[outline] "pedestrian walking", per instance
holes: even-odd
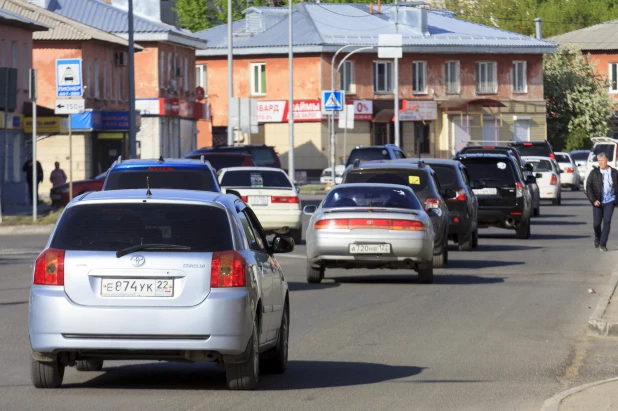
[[[52,186],[63,184],[67,181],[67,177],[64,171],[60,168],[60,164],[59,162],[55,162],[55,169],[51,172],[50,179]]]
[[[608,165],[607,155],[602,152],[597,154],[598,168],[593,168],[589,175],[586,185],[586,193],[589,200],[593,206],[593,225],[595,237],[594,242],[594,246],[602,251],[607,251],[607,242],[609,235],[616,199],[618,196],[618,171]]]
[[[33,195],[33,187],[32,162],[32,158],[33,157],[29,156],[22,169],[26,174],[26,181],[28,185],[29,193],[29,203],[33,202],[32,201]],[[36,162],[37,172],[37,183],[36,185],[37,205],[39,200],[38,193],[38,185],[43,181],[44,175],[42,167],[39,161]]]

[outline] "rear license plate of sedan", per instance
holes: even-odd
[[[173,297],[174,293],[174,281],[171,279],[127,279],[103,278],[101,281],[101,295],[104,297]]]
[[[267,206],[269,202],[269,197],[267,196],[249,196],[249,201],[251,205],[256,206]]]
[[[473,189],[473,192],[478,195],[493,195],[497,194],[497,189],[495,188],[485,188],[481,189]]]
[[[391,252],[391,244],[349,244],[349,250],[350,254],[385,254]]]

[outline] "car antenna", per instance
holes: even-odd
[[[158,161],[160,162],[158,163],[163,163],[165,161],[162,155],[161,155]]]
[[[149,178],[149,176],[147,176],[147,191],[146,195],[149,197],[152,196],[152,193],[150,189]]]

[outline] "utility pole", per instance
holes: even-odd
[[[135,95],[134,44],[134,29],[133,6],[133,0],[128,0],[128,39],[129,43],[128,58],[128,71],[129,105],[129,158],[135,158],[137,154],[136,143],[136,128]]]
[[[234,145],[234,128],[232,124],[232,112],[230,107],[234,93],[233,92],[233,41],[232,0],[227,0],[228,11],[227,31],[228,39],[228,54],[227,58],[228,66],[228,116],[227,139],[227,145],[231,146]]]
[[[394,144],[400,148],[400,133],[399,110],[399,58],[395,57],[394,60],[394,113],[395,120],[394,123]],[[395,24],[396,32],[398,35],[398,1],[394,0],[395,12]]]
[[[33,193],[32,197],[33,207],[32,213],[33,221],[37,221],[38,207],[37,197],[38,191],[38,180],[37,157],[37,110],[36,103],[38,91],[37,88],[37,69],[33,68],[29,70],[29,88],[30,98],[32,102],[32,177],[32,181]]]
[[[289,34],[288,38],[289,44],[289,80],[289,107],[288,114],[289,136],[288,165],[288,174],[294,184],[295,182],[294,146],[295,145],[294,138],[294,108],[293,85],[293,24],[292,20],[293,8],[293,0],[289,0],[289,22],[288,26]]]

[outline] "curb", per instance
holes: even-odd
[[[618,377],[609,379],[595,382],[587,384],[577,387],[571,389],[557,394],[544,402],[541,411],[558,411],[561,403],[563,400],[572,395],[580,392],[592,387],[612,382],[618,382]]]
[[[49,225],[26,225],[4,226],[0,226],[0,235],[14,235],[37,234],[50,234],[54,227],[53,223]]]
[[[306,192],[301,191],[299,194],[300,195],[324,195],[328,193],[328,191],[304,191]]]
[[[589,320],[587,335],[602,337],[614,336],[618,336],[618,322],[605,320],[602,318],[618,285],[618,272],[613,272],[609,283],[609,287],[599,301],[592,315]]]

